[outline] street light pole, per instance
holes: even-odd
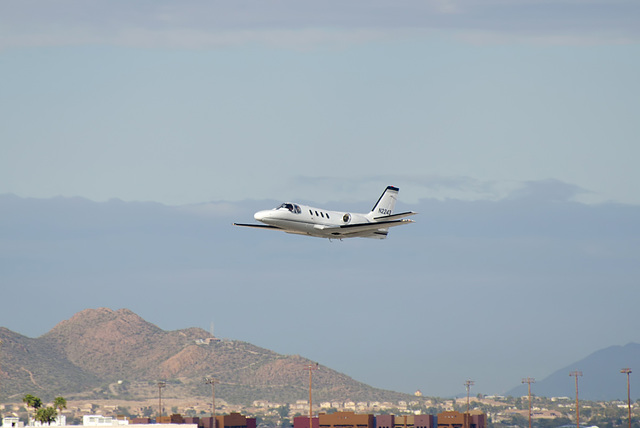
[[[206,384],[210,384],[212,388],[212,427],[210,428],[216,428],[216,423],[215,402],[215,385],[216,379],[212,377],[205,377],[205,380],[204,378]]]
[[[619,372],[626,374],[627,376],[627,382],[628,402],[628,418],[629,428],[631,428],[631,413],[630,392],[630,374],[633,371],[629,368],[624,368]]]

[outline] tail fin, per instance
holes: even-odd
[[[392,214],[396,204],[399,188],[391,186],[388,186],[383,193],[371,211],[370,215],[377,216],[384,216]]]

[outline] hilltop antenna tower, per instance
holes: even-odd
[[[528,385],[528,389],[529,409],[529,428],[533,427],[532,426],[532,404],[531,387],[531,383],[535,383],[535,379],[533,378],[527,377],[522,380],[522,383],[527,383]]]
[[[210,335],[212,338],[215,337],[214,334],[214,323],[213,320],[210,324]]]

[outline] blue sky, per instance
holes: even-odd
[[[0,112],[5,120],[1,131],[0,191],[26,196],[84,196],[94,200],[149,200],[175,204],[268,197],[283,199],[312,197],[319,201],[360,199],[365,185],[403,184],[404,197],[411,201],[433,197],[500,198],[531,180],[556,179],[585,189],[577,198],[586,202],[613,201],[638,204],[638,149],[640,89],[637,17],[640,6],[635,2],[549,2],[453,1],[415,2],[259,2],[143,1],[134,3],[98,1],[4,2],[0,7],[0,56],[2,75]]]
[[[627,221],[629,239],[605,226],[639,205],[640,112],[640,4],[634,1],[392,1],[259,2],[56,0],[45,2],[7,0],[0,4],[0,193],[29,198],[81,197],[96,201],[152,201],[170,205],[214,203],[200,207],[228,220],[251,220],[252,210],[267,207],[241,204],[251,200],[292,200],[368,210],[385,185],[398,185],[407,208],[433,208],[435,198],[491,221],[491,228],[474,217],[444,225],[457,211],[439,217],[423,212],[412,227],[422,231],[400,241],[403,246],[365,241],[328,251],[323,241],[258,236],[267,252],[272,244],[284,255],[250,275],[243,270],[241,245],[252,246],[253,234],[223,234],[222,247],[242,235],[228,264],[238,270],[209,267],[197,251],[188,251],[198,262],[162,275],[160,256],[145,261],[144,271],[130,273],[116,245],[105,262],[114,272],[90,283],[102,289],[110,280],[149,289],[160,276],[166,294],[177,284],[203,294],[217,273],[235,288],[224,296],[267,298],[271,289],[283,314],[300,303],[280,284],[291,257],[302,266],[295,272],[330,280],[333,274],[309,262],[317,259],[337,270],[332,293],[355,297],[365,293],[370,304],[385,299],[401,305],[405,296],[445,299],[465,294],[494,312],[473,345],[487,354],[486,360],[458,360],[445,352],[430,361],[441,369],[428,372],[424,381],[436,396],[459,392],[465,376],[455,381],[453,362],[486,374],[485,393],[512,388],[511,377],[541,376],[601,347],[640,340],[620,327],[626,321],[601,283],[622,294],[636,281],[637,222]],[[412,392],[413,385],[396,372],[379,370],[399,363],[418,371],[425,360],[397,361],[391,353],[362,365],[361,344],[351,329],[367,329],[356,314],[340,339],[341,346],[354,345],[344,360],[300,341],[285,317],[274,313],[259,322],[285,335],[258,333],[240,324],[229,335],[286,353],[300,353],[375,385]],[[594,311],[599,303],[616,316],[592,318],[581,334],[579,351],[571,352],[560,331],[551,341],[559,356],[539,363],[535,373],[520,372],[535,363],[526,356],[548,344],[542,334],[528,349],[517,327],[497,328],[503,319],[511,320],[528,298],[543,306],[556,291],[562,302],[581,294],[572,309]],[[23,334],[41,334],[59,320],[89,306],[125,307],[114,297],[90,293],[43,317]],[[554,202],[585,202],[594,211],[579,217],[584,239],[555,227]],[[396,277],[371,278],[371,261],[350,252],[381,253],[370,260],[404,259],[399,291],[383,288]],[[166,321],[155,304],[130,308],[165,329],[209,324],[210,318],[190,318],[185,307],[177,318]],[[502,381],[496,374],[507,364],[490,349],[500,349],[501,336],[519,342],[522,352],[501,348],[506,357],[526,361]],[[405,325],[424,322],[408,317],[381,327],[389,334],[407,331],[398,341],[418,341],[425,330]],[[52,280],[79,292],[95,272],[75,276],[63,268]],[[557,302],[543,327],[548,334],[573,319]],[[45,278],[12,274],[4,278],[26,287],[46,288]],[[532,204],[510,216],[500,210],[523,198]],[[455,339],[475,320],[450,321]],[[514,229],[523,213],[535,212],[538,200],[540,217]],[[27,258],[57,260],[37,247]],[[590,231],[594,212],[609,212],[596,222],[603,231]],[[256,277],[270,278],[265,291],[252,288]],[[322,284],[313,281],[301,294],[317,293]],[[447,228],[435,242],[430,235],[439,224]],[[70,251],[69,260],[92,251]],[[376,293],[368,294],[368,280],[376,284]],[[525,333],[536,336],[541,331],[531,326]],[[493,219],[502,219],[508,236]]]

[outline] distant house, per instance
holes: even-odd
[[[200,339],[196,339],[195,342],[198,345],[210,345],[221,341],[221,339],[213,337],[208,337],[210,338]]]
[[[410,415],[394,416],[394,428],[435,428],[435,418],[431,415],[425,415],[420,414],[416,415]]]
[[[462,413],[455,411],[445,411],[447,412],[442,412],[437,415],[437,428],[485,428],[486,424],[486,415],[479,413]]]
[[[445,412],[438,414],[436,423],[436,416],[427,414],[407,415],[396,416],[390,415],[357,414],[349,411],[341,411],[331,414],[320,413],[317,418],[312,419],[312,428],[486,428],[486,415],[476,411],[466,414],[455,412]],[[309,418],[305,416],[294,417],[294,428],[309,428]]]
[[[7,427],[20,428],[24,427],[24,423],[20,421],[18,417],[6,417],[2,419],[2,427]]]
[[[213,425],[213,417],[200,418],[200,424],[203,428],[256,428],[256,419],[247,417],[237,412],[232,412],[228,415],[217,415],[216,418],[215,427]]]
[[[318,416],[319,422],[319,428],[374,428],[374,416],[370,414],[356,414],[353,412],[338,412],[331,414],[321,414]]]
[[[111,417],[107,417],[100,415],[83,415],[83,426],[110,426],[129,425],[129,419],[119,419]]]
[[[298,416],[294,418],[294,428],[309,428],[309,417],[307,416]],[[313,417],[311,421],[312,425],[312,428],[319,428],[319,418],[317,417]]]

